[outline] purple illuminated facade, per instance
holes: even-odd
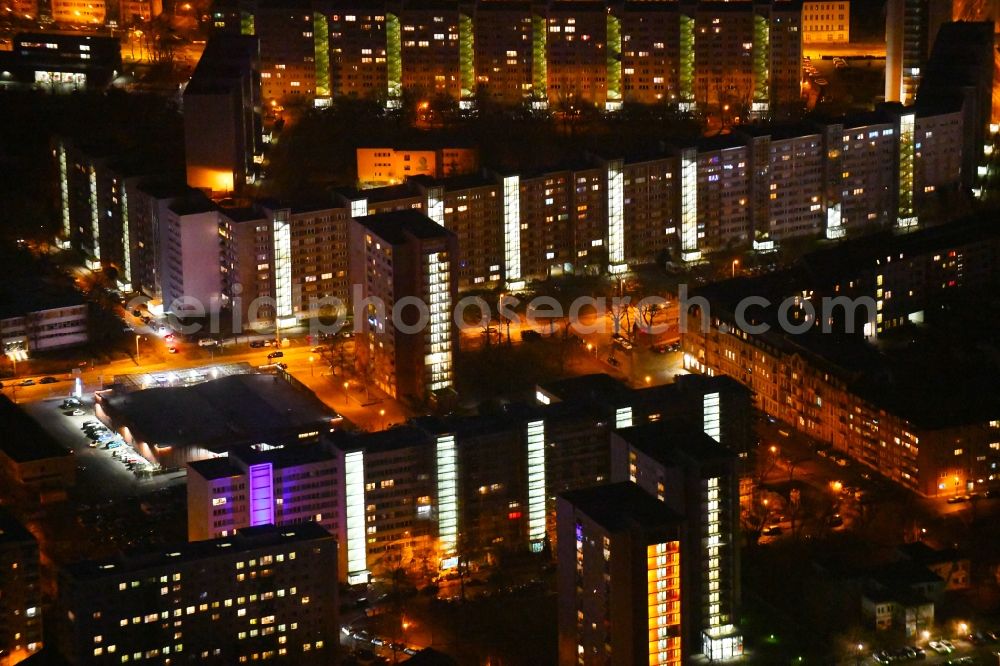
[[[268,462],[251,465],[248,471],[250,490],[250,526],[256,526],[274,523],[273,464]]]

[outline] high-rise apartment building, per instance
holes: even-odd
[[[261,59],[259,41],[253,37],[219,34],[211,37],[184,92],[184,108],[185,154],[188,185],[218,196],[238,192],[255,179],[257,158],[262,154],[261,119]]]
[[[339,636],[336,572],[337,556],[335,539],[318,524],[277,527],[265,525],[243,529],[226,538],[171,546],[155,552],[125,554],[103,560],[77,562],[60,570],[56,622],[58,651],[72,664],[118,664],[153,660],[195,660],[200,663],[237,664],[284,658],[303,665],[335,663]]]
[[[886,56],[885,101],[911,105],[915,100],[923,71],[941,25],[951,19],[951,3],[946,0],[890,0],[886,6]]]
[[[750,247],[765,251],[793,238],[841,239],[851,233],[889,227],[914,228],[924,211],[938,211],[964,186],[972,184],[975,137],[963,132],[973,107],[968,101],[939,95],[910,108],[888,103],[875,111],[824,123],[741,127],[737,132],[679,147],[661,146],[626,157],[588,154],[577,161],[528,175],[509,170],[443,178],[415,175],[400,184],[361,190],[346,188],[312,200],[261,200],[226,206],[203,201],[197,223],[179,226],[175,209],[191,197],[189,190],[158,178],[138,177],[144,171],[108,149],[90,149],[62,139],[52,151],[58,169],[62,224],[58,242],[84,252],[91,267],[115,267],[122,290],[130,287],[172,301],[180,292],[184,244],[177,241],[179,229],[210,231],[214,214],[219,251],[208,266],[208,245],[190,245],[199,260],[190,264],[195,284],[200,273],[218,269],[219,286],[201,290],[202,296],[215,290],[247,320],[253,301],[257,319],[279,319],[283,325],[352,304],[349,253],[350,219],[391,212],[424,214],[457,238],[449,269],[458,288],[503,286],[517,290],[528,280],[576,272],[619,273],[633,265],[673,259],[689,260],[726,247]],[[185,218],[197,212],[186,205]]]
[[[43,644],[42,625],[42,595],[39,577],[39,550],[38,543],[29,531],[5,511],[0,511],[0,583],[0,663],[13,666],[41,650]]]
[[[404,88],[426,100],[437,94],[447,95],[466,107],[479,93],[496,102],[566,110],[583,105],[615,110],[624,102],[717,105],[730,102],[760,112],[798,102],[801,58],[800,4],[780,0],[772,3],[699,3],[695,5],[631,2],[617,5],[600,2],[553,2],[538,4],[506,0],[502,2],[480,2],[464,7],[409,2],[374,7],[349,1],[338,2],[325,12],[328,19],[332,94],[396,101]]]
[[[614,431],[612,438],[612,482],[630,481],[685,518],[683,542],[681,548],[683,586],[686,593],[681,608],[686,620],[685,630],[690,653],[700,651],[712,661],[731,659],[742,654],[742,636],[736,624],[739,614],[740,593],[739,572],[739,479],[736,454],[719,444],[718,439],[699,427],[686,429],[680,424],[664,420]]]
[[[196,541],[232,536],[238,529],[265,524],[284,526],[310,521],[318,524],[340,539],[343,533],[340,518],[340,476],[336,458],[330,455],[326,448],[316,445],[303,445],[276,448],[245,446],[229,452],[228,456],[207,459],[189,463],[187,481],[189,540]]]
[[[119,17],[119,25],[135,25],[145,23],[150,21],[162,14],[163,8],[162,0],[120,0]]]
[[[542,19],[534,14],[531,2],[481,2],[475,7],[474,18],[464,13],[464,18],[472,23],[474,84],[474,91],[497,103],[514,106],[522,104],[527,100],[545,100],[547,91],[537,88],[536,75],[544,82],[545,62],[544,53],[540,53],[534,38],[536,26],[542,26]]]
[[[225,303],[220,256],[221,235],[217,206],[198,191],[190,191],[187,195],[173,200],[165,209],[159,221],[159,281],[164,310],[180,316],[191,315],[200,316],[208,312],[218,311]]]
[[[328,23],[324,15],[313,10],[315,3],[310,0],[227,0],[212,4],[212,24],[217,33],[255,37],[259,40],[259,71],[261,100],[269,107],[310,104],[328,98],[330,70],[328,38]]]
[[[354,217],[350,234],[350,264],[351,284],[360,285],[363,304],[360,335],[357,343],[359,360],[372,380],[390,396],[411,396],[423,399],[452,388],[454,347],[457,342],[457,326],[454,321],[453,306],[457,300],[455,269],[458,249],[456,235],[414,209],[396,212]]]
[[[683,583],[683,573],[687,567],[682,518],[633,483],[623,482],[563,493],[557,500],[558,549],[558,617],[560,666],[609,664],[619,666],[640,664],[680,666],[688,653],[684,629],[688,621],[684,614],[687,591]]]
[[[825,228],[825,217],[823,211],[824,156],[822,151],[823,139],[819,131],[779,126],[771,128],[748,129],[750,177],[753,199],[750,211],[755,242],[779,241],[794,237],[820,236]]]
[[[967,130],[961,135],[963,184],[970,189],[981,172],[980,168],[992,147],[987,148],[992,133],[990,129],[994,114],[994,64],[995,42],[994,23],[990,21],[945,23],[941,26],[927,62],[918,93],[919,104],[933,107],[957,98],[962,100],[963,125]]]
[[[331,437],[330,449],[342,474],[338,500],[342,508],[341,529],[346,577],[350,583],[365,582],[372,571],[384,574],[399,568],[419,567],[426,571],[438,565],[441,555],[434,549],[438,516],[435,505],[436,491],[434,477],[435,445],[428,433],[416,427],[400,426],[379,432],[356,436],[340,433]]]
[[[261,68],[261,97],[264,105],[281,104],[312,105],[314,99],[327,96],[318,92],[317,69],[317,44],[322,43],[319,39],[326,28],[325,20],[320,21],[321,32],[317,35],[312,2],[308,0],[257,0],[254,4],[254,34],[260,42]],[[328,68],[324,74],[328,78]]]

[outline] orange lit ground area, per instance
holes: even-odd
[[[680,606],[680,562],[679,541],[647,545],[647,582],[648,602],[649,666],[676,665],[682,664],[680,628],[681,619]]]
[[[219,169],[188,164],[187,169],[187,179],[188,185],[195,188],[208,190],[215,194],[227,194],[234,191],[234,177],[231,170]]]

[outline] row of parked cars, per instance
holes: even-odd
[[[378,648],[387,648],[411,656],[417,654],[416,650],[404,644],[388,641],[377,636],[373,636],[366,631],[351,630],[347,627],[343,627],[342,632],[348,635],[348,637],[361,643],[366,643]]]
[[[123,445],[122,438],[98,421],[94,420],[87,420],[82,424],[81,429],[90,441],[89,448],[96,448],[100,447],[106,450],[118,448]]]

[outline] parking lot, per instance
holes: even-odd
[[[167,474],[156,474],[155,469],[123,442],[120,438],[107,437],[94,443],[83,429],[84,422],[97,421],[93,409],[93,397],[85,394],[76,409],[63,408],[65,395],[22,404],[23,408],[48,432],[61,444],[74,452],[77,468],[77,485],[72,494],[82,501],[99,501],[104,499],[140,495],[183,482],[184,471]]]

